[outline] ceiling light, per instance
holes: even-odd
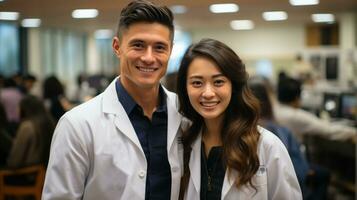
[[[335,21],[334,15],[332,14],[312,14],[312,20],[317,23],[324,22],[330,23]]]
[[[231,28],[234,30],[249,30],[254,28],[254,24],[253,21],[249,20],[232,20],[230,23]]]
[[[270,11],[268,12],[263,12],[262,17],[263,15],[264,20],[269,21],[277,21],[286,20],[288,17],[286,12],[282,11]]]
[[[240,7],[236,4],[230,3],[226,3],[228,4],[214,4],[210,5],[210,7],[209,8],[211,12],[216,13],[229,13],[238,12],[239,8]]]
[[[28,19],[23,19],[21,23],[22,26],[25,27],[30,28],[39,27],[41,24],[41,19],[35,18],[26,18]]]
[[[96,9],[77,9],[72,12],[72,17],[75,18],[94,18],[98,16],[98,10]]]
[[[171,6],[170,9],[174,14],[183,14],[187,12],[187,10],[186,6],[180,5],[173,5],[175,6]]]
[[[17,12],[0,12],[0,20],[17,20],[19,17],[19,13]]]
[[[315,5],[319,4],[319,0],[289,0],[289,3],[294,6],[300,6],[311,5]]]
[[[100,30],[96,30],[94,34],[95,39],[109,39],[113,37],[113,31],[110,29],[98,29]]]

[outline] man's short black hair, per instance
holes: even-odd
[[[170,32],[171,41],[173,41],[174,33],[173,15],[169,8],[165,6],[159,6],[145,0],[135,0],[128,4],[121,12],[117,33],[117,37],[121,38],[124,31],[128,29],[130,25],[140,22],[147,22],[152,23],[156,22],[161,24],[169,28]]]
[[[300,98],[301,90],[301,82],[297,80],[286,76],[279,79],[278,84],[278,100],[283,103],[290,103]]]

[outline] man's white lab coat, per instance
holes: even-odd
[[[73,109],[65,114],[60,120],[56,128],[53,138],[51,148],[51,153],[46,176],[42,199],[47,200],[85,199],[86,200],[113,200],[117,199],[130,200],[141,200],[145,199],[145,190],[147,167],[146,158],[134,129],[123,107],[118,99],[114,80],[104,92],[91,100]],[[182,160],[183,153],[182,144],[179,143],[181,117],[177,110],[177,102],[175,94],[165,90],[167,98],[168,122],[167,148],[168,158],[171,168],[171,174],[172,178],[171,187],[171,199],[176,200],[178,197],[180,181],[182,174]]]

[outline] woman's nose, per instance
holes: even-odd
[[[202,96],[205,98],[210,98],[214,96],[215,95],[214,90],[211,85],[207,84],[209,85],[206,85],[204,88],[204,92],[203,90]]]

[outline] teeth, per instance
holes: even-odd
[[[201,105],[208,107],[210,107],[214,106],[218,104],[218,102],[201,102]]]
[[[139,70],[145,72],[152,72],[156,70],[152,68],[148,68],[138,67]]]

